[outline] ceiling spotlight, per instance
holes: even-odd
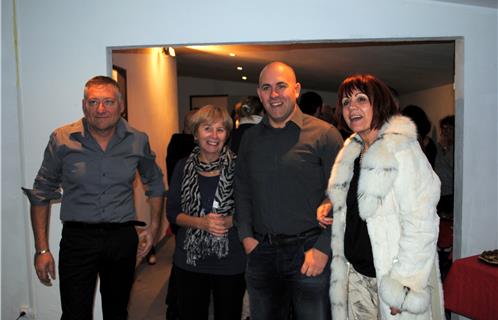
[[[166,55],[168,55],[172,57],[175,57],[176,55],[175,51],[173,47],[167,47],[169,48],[164,47],[163,49],[163,53]]]
[[[175,49],[172,47],[168,47],[168,52],[170,56],[174,57],[176,56]]]
[[[238,65],[237,70],[241,70],[239,71],[243,70],[243,67],[239,66]]]
[[[247,80],[247,76],[242,76],[242,80]]]
[[[229,53],[229,56],[234,57],[237,55],[234,53]]]

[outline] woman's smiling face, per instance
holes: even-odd
[[[228,132],[224,125],[222,120],[217,120],[211,123],[205,122],[200,124],[197,130],[196,135],[200,149],[201,157],[201,161],[207,162],[211,162],[215,160],[219,157],[221,151],[228,137]]]
[[[345,122],[352,131],[359,134],[363,139],[369,143],[373,142],[377,134],[377,130],[372,130],[373,110],[372,103],[367,95],[359,90],[354,89],[349,96],[344,97],[341,102],[342,108],[342,112]]]
[[[343,114],[344,119],[349,128],[354,132],[360,134],[365,131],[370,130],[373,117],[373,109],[370,100],[366,94],[354,88],[350,96],[344,97],[341,102]]]

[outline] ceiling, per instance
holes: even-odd
[[[498,1],[496,0],[432,0],[435,1],[446,2],[459,4],[463,5],[474,6],[486,7],[491,8],[498,8]]]
[[[382,79],[401,94],[417,91],[452,83],[454,78],[454,40],[438,41],[366,42],[360,43],[346,42],[340,43],[324,42],[316,43],[250,44],[175,47],[178,75],[223,80],[257,83],[260,70],[270,61],[284,61],[293,67],[302,86],[306,90],[336,91],[342,80],[347,76],[354,73],[371,73]],[[236,70],[236,66],[243,66],[243,71]],[[247,76],[247,80],[242,80],[242,75]],[[230,57],[229,53],[236,53]]]

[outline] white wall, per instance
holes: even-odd
[[[1,179],[12,194],[18,192],[20,185],[31,185],[42,158],[42,153],[51,129],[81,117],[81,87],[85,80],[95,74],[105,73],[109,68],[106,48],[110,46],[150,46],[168,44],[185,44],[333,40],[417,39],[458,37],[456,61],[457,67],[456,107],[457,123],[456,161],[457,175],[457,236],[463,240],[456,247],[456,256],[475,254],[484,249],[498,247],[498,237],[496,230],[498,223],[497,171],[498,143],[496,139],[497,107],[497,10],[424,0],[335,1],[317,0],[301,5],[288,1],[203,1],[186,0],[173,2],[160,0],[130,1],[23,0],[17,2],[18,39],[20,63],[19,104],[2,105],[2,113],[10,115],[19,114],[21,123],[19,130],[9,131],[4,138],[13,141],[20,138],[21,151],[10,149],[7,157],[19,157],[19,161],[10,160],[14,166],[9,170],[21,172],[20,176],[13,174]],[[11,224],[2,237],[25,238],[28,231],[25,226],[25,200],[18,197],[2,209],[2,217]],[[42,319],[55,319],[59,308],[56,288],[43,288],[35,282],[33,306]],[[2,298],[2,318],[9,319],[18,316],[10,309],[28,299],[26,291],[15,293],[17,283],[11,281]],[[2,258],[2,263],[14,271],[16,261],[25,259],[33,253],[21,244]],[[51,228],[51,246],[56,249],[60,228],[56,225]],[[11,12],[2,15],[2,23],[12,24]],[[32,278],[27,276],[20,284],[28,289]],[[241,23],[241,11],[245,17],[251,17],[251,23]],[[15,65],[12,53],[7,59],[9,64]],[[17,93],[10,91],[4,94],[14,98]],[[4,46],[8,38],[2,37],[2,51]],[[58,216],[58,208],[54,208],[53,215]],[[30,256],[26,264],[31,265]]]
[[[33,274],[31,266],[32,262],[32,244],[27,236],[29,229],[29,214],[20,189],[23,173],[21,163],[23,159],[21,152],[19,123],[20,111],[18,107],[17,98],[15,54],[13,37],[12,12],[12,1],[2,1],[2,66],[2,83],[1,146],[2,150],[1,173],[1,200],[2,207],[1,220],[1,294],[2,298],[1,319],[15,319],[19,313],[19,306],[23,304],[32,305],[31,297],[32,289],[30,285]]]
[[[402,107],[412,104],[420,106],[426,113],[432,124],[432,131],[430,135],[433,140],[437,142],[439,124],[439,120],[446,116],[455,114],[455,97],[453,88],[453,84],[445,85],[400,96],[400,103]]]

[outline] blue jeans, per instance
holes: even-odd
[[[291,244],[283,245],[275,245],[261,239],[258,245],[248,256],[247,261],[246,280],[250,301],[251,320],[285,320],[289,319],[290,307],[292,303],[293,320],[327,320],[331,319],[331,313],[329,295],[330,268],[328,262],[323,272],[319,276],[311,277],[301,274],[300,270],[304,261],[304,252],[312,248],[318,236],[314,236],[305,240],[301,240]]]

